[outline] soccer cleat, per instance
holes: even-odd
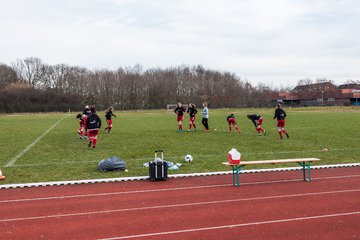
[[[287,133],[285,133],[287,137],[288,138],[289,138],[289,134]]]
[[[91,147],[92,141],[89,141],[88,147]]]

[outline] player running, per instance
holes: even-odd
[[[252,121],[256,128],[256,130],[259,134],[260,136],[263,131],[264,135],[266,135],[266,130],[264,130],[261,126],[263,122],[263,117],[261,115],[257,114],[248,114],[247,117]]]
[[[277,118],[278,124],[277,122],[278,131],[280,138],[281,141],[283,139],[282,134],[284,132],[288,139],[289,138],[289,134],[287,132],[284,127],[285,127],[285,122],[286,114],[284,110],[282,109],[280,104],[278,102],[277,107],[276,111],[275,109],[275,114],[273,118],[273,119]]]
[[[196,131],[195,116],[197,113],[198,112],[196,108],[195,104],[191,103],[190,102],[189,107],[187,110],[187,113],[189,113],[190,119],[189,127],[188,131],[191,131],[192,126],[193,126],[195,131]]]
[[[85,123],[85,127],[86,126],[89,138],[89,143],[88,145],[90,148],[92,144],[94,149],[96,147],[98,132],[99,134],[99,130],[101,127],[101,120],[99,117],[96,113],[95,107],[91,107],[90,109],[91,113],[87,116]]]
[[[116,115],[113,112],[114,108],[112,107],[110,107],[106,110],[105,115],[106,121],[108,125],[105,129],[105,132],[110,133],[110,131],[112,128],[112,117],[113,115],[116,119]]]
[[[182,124],[184,116],[184,112],[186,111],[185,109],[180,102],[176,104],[178,105],[177,106],[174,111],[177,115],[178,127],[178,132],[181,132],[182,130]]]
[[[231,133],[232,131],[231,125],[233,125],[237,132],[240,134],[240,131],[237,125],[236,126],[236,121],[235,117],[233,113],[232,113],[227,117],[228,127]]]
[[[84,124],[84,120],[83,116],[85,115],[79,114],[76,117],[76,119],[79,119],[79,126],[78,133],[80,137],[81,140],[84,139],[85,128]]]

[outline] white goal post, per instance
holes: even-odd
[[[177,104],[167,104],[167,110],[166,108],[167,112],[168,113],[173,113],[175,109],[177,106]]]

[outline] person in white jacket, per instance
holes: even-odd
[[[203,114],[202,123],[205,129],[205,131],[209,131],[208,119],[209,117],[209,111],[207,105],[207,104],[205,101],[203,104],[204,109],[203,107]]]

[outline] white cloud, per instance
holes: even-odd
[[[275,85],[295,84],[299,79],[323,77],[343,82],[349,78],[360,79],[359,65],[360,61],[359,35],[358,31],[360,20],[360,2],[353,0],[254,0],[250,1],[238,0],[155,0],[151,1],[133,0],[35,0],[31,1],[21,0],[4,0],[0,9],[0,31],[3,35],[0,39],[0,61],[9,64],[19,58],[36,56],[51,64],[60,62],[92,68],[108,68],[115,69],[120,66],[128,66],[138,63],[148,67],[166,67],[183,64],[200,64],[214,69],[234,72],[239,76],[255,84],[261,81]]]

